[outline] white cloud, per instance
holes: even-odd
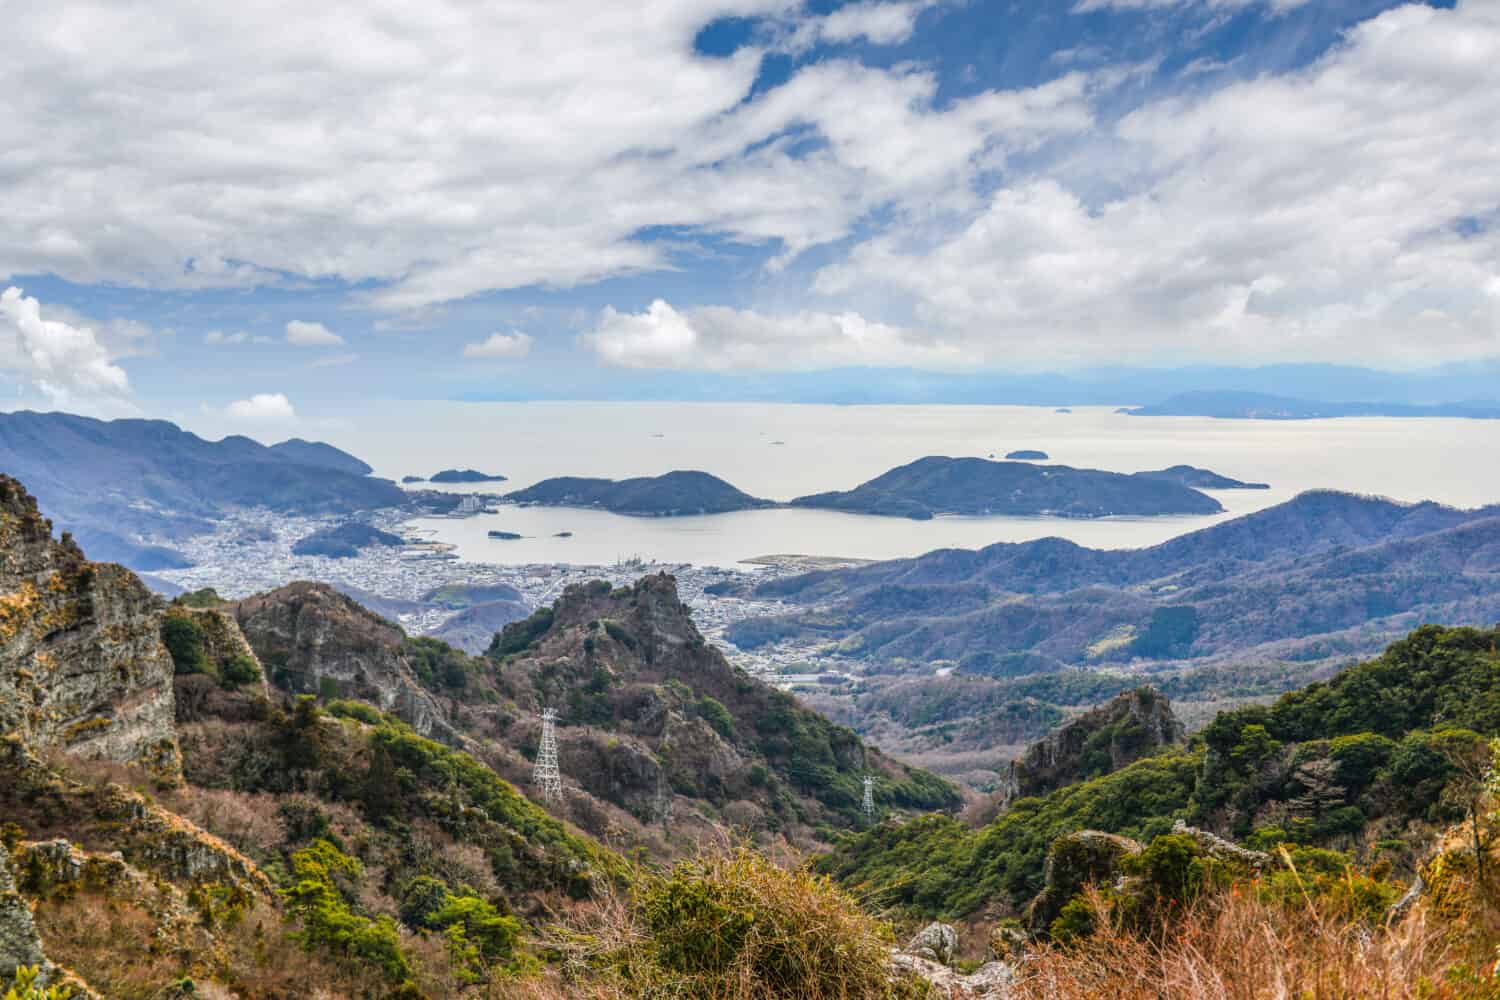
[[[126,372],[117,365],[93,328],[43,316],[38,299],[25,296],[22,289],[13,286],[0,293],[0,367],[29,382],[56,404],[101,397],[119,399],[129,394],[130,388]]]
[[[285,326],[286,343],[299,347],[321,347],[342,345],[344,340],[321,323],[296,320],[291,320]]]
[[[528,355],[534,339],[528,334],[521,332],[506,334],[494,332],[485,341],[466,344],[463,349],[463,355],[468,358],[483,359],[519,359]]]
[[[819,273],[814,286],[821,294],[845,301],[905,299],[922,325],[963,339],[993,364],[1279,359],[1339,360],[1401,365],[1500,354],[1500,304],[1482,292],[1500,265],[1500,130],[1500,5],[1468,2],[1451,11],[1407,5],[1365,22],[1320,61],[1300,72],[1239,82],[1198,97],[1158,100],[1126,116],[1115,129],[1045,173],[1013,178],[961,225],[912,227],[877,235]],[[1429,321],[1435,311],[1447,318],[1438,328]]]
[[[219,330],[214,330],[206,333],[203,339],[205,344],[214,345],[236,345],[245,343],[250,339],[250,335],[244,331],[227,332]]]
[[[605,308],[595,329],[580,339],[608,364],[630,368],[736,370],[812,369],[854,365],[916,365],[933,368],[960,368],[974,359],[962,349],[911,330],[869,321],[855,312],[831,313],[802,312],[776,315],[719,307],[702,307],[682,313],[663,300],[655,300],[643,313],[631,314]]]
[[[1124,10],[1149,10],[1192,7],[1201,7],[1215,11],[1230,10],[1264,4],[1275,13],[1284,13],[1307,4],[1311,0],[1078,0],[1073,7],[1074,13],[1084,13],[1103,9]]]
[[[933,5],[935,0],[906,0],[899,2],[880,2],[873,0],[855,3],[848,3],[821,17],[801,20],[793,24],[787,45],[793,49],[803,49],[818,43],[838,44],[863,41],[876,45],[895,45],[910,39],[919,13]]]
[[[259,393],[244,399],[233,401],[225,407],[225,413],[230,419],[260,423],[293,421],[296,417],[295,409],[286,395],[282,393]]]
[[[719,17],[763,15],[794,27],[813,22],[827,39],[897,41],[909,32],[922,2],[861,3],[819,19],[794,0],[661,0],[645,18],[636,5],[567,0],[544,4],[473,4],[465,0],[383,5],[312,5],[286,0],[241,5],[225,16],[188,0],[159,0],[149,18],[85,0],[57,0],[7,11],[8,58],[0,63],[0,91],[8,94],[6,181],[0,188],[0,273],[53,273],[74,280],[175,288],[335,278],[363,284],[368,302],[396,311],[524,285],[565,286],[664,267],[666,249],[636,237],[646,227],[663,227],[798,250],[845,238],[874,210],[926,213],[964,195],[979,173],[1007,154],[1088,123],[1086,100],[1075,84],[1020,93],[987,93],[939,108],[933,78],[906,68],[808,65],[784,85],[749,99],[766,46],[753,43],[722,59],[695,52],[697,32]]]

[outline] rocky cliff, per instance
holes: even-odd
[[[1062,725],[1046,737],[1028,747],[1023,756],[1011,764],[1002,793],[1003,805],[1018,798],[1040,795],[1060,787],[1110,773],[1161,748],[1184,741],[1185,729],[1172,711],[1169,700],[1149,686],[1124,693]]]
[[[132,573],[116,565],[90,563],[67,535],[54,540],[50,522],[39,514],[35,501],[15,479],[0,475],[0,733],[15,734],[35,748],[60,748],[82,756],[145,764],[158,773],[171,776],[180,770],[174,727],[173,664],[158,634],[160,603]]]
[[[420,685],[406,654],[403,631],[325,584],[298,582],[236,603],[230,610],[273,684],[288,691],[365,700],[399,717],[420,734],[451,742],[456,737],[434,697]]]

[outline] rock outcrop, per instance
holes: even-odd
[[[1045,863],[1043,888],[1028,907],[1027,920],[1032,934],[1045,935],[1066,904],[1088,884],[1108,885],[1120,878],[1126,860],[1142,853],[1142,845],[1131,838],[1093,830],[1082,830],[1059,837],[1050,847]]]
[[[29,904],[18,892],[9,854],[4,845],[0,845],[0,984],[9,983],[19,967],[36,967],[47,969],[50,965],[45,955],[40,937],[36,929]]]
[[[326,584],[299,582],[236,603],[232,609],[236,621],[274,684],[292,692],[359,698],[401,718],[422,735],[452,743],[458,738],[435,698],[419,684],[403,652],[404,632]]]
[[[1002,793],[1002,808],[1018,798],[1040,795],[1069,784],[1110,773],[1185,738],[1185,729],[1172,711],[1168,698],[1148,686],[1124,693],[1070,721],[1030,747],[1010,767]]]
[[[958,933],[951,925],[933,921],[914,935],[905,948],[905,953],[946,965],[951,964],[958,947]]]
[[[173,664],[159,637],[160,602],[132,573],[117,565],[90,563],[66,534],[59,541],[52,537],[51,523],[39,514],[35,501],[15,479],[0,475],[0,733],[17,735],[35,748],[60,748],[82,756],[143,764],[166,778],[181,773],[174,727]]]

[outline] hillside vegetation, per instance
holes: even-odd
[[[1057,836],[1087,828],[1149,841],[1183,820],[1262,847],[1286,843],[1342,849],[1368,860],[1381,858],[1410,871],[1438,830],[1471,814],[1486,738],[1500,734],[1500,631],[1426,626],[1391,646],[1382,656],[1282,698],[1273,705],[1223,713],[1185,748],[1164,750],[1111,773],[1034,798],[1018,798],[992,823],[976,831],[949,817],[933,817],[852,834],[817,865],[860,893],[917,914],[955,917],[980,911],[1017,911],[1043,888],[1046,853]]]

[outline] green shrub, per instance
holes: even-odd
[[[694,705],[695,712],[702,718],[723,738],[727,741],[733,741],[735,734],[733,717],[725,706],[717,700],[711,697],[705,696]]]
[[[344,854],[328,840],[320,839],[307,848],[294,852],[290,858],[294,883],[281,892],[288,909],[300,919],[302,926],[299,937],[307,949],[319,948],[377,967],[392,982],[402,982],[410,976],[411,968],[400,947],[395,921],[387,916],[372,918],[356,913],[351,904],[354,897],[353,887],[363,876],[363,867],[357,859]],[[341,882],[351,888],[340,888]]]
[[[200,673],[216,677],[214,665],[208,654],[205,640],[201,627],[191,614],[170,612],[162,617],[160,629],[161,638],[173,661],[175,673],[180,675]]]
[[[635,908],[645,931],[639,954],[619,963],[630,971],[629,995],[695,997],[750,996],[772,1000],[882,1000],[927,995],[924,986],[891,977],[888,954],[892,934],[827,880],[803,871],[785,871],[754,851],[744,850],[681,864],[662,876],[647,876],[637,892]]]
[[[68,1000],[75,995],[72,988],[64,985],[56,985],[45,987],[39,985],[40,968],[21,966],[16,969],[13,981],[3,996],[3,1000]]]
[[[244,655],[237,655],[224,664],[222,670],[222,683],[227,687],[236,687],[241,685],[260,681],[262,676],[260,668],[253,659]]]

